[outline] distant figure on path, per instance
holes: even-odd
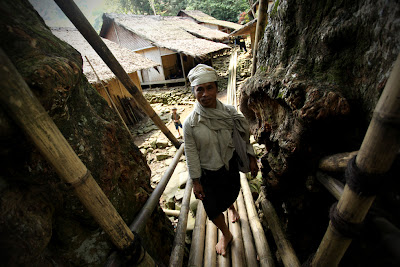
[[[203,64],[199,64],[189,72],[188,76],[196,101],[194,109],[185,120],[183,129],[184,135],[184,146],[189,175],[193,182],[193,191],[197,199],[201,199],[209,219],[221,230],[223,236],[216,246],[217,254],[225,255],[228,247],[233,238],[224,219],[223,212],[228,209],[229,219],[235,222],[239,220],[239,215],[233,204],[238,196],[240,188],[240,179],[238,165],[238,153],[235,149],[232,136],[234,123],[239,132],[240,136],[244,141],[243,158],[248,157],[250,162],[250,171],[254,178],[258,172],[258,167],[253,148],[249,141],[249,124],[242,114],[239,114],[233,106],[224,104],[217,99],[218,88],[217,83],[217,72],[211,67]]]
[[[179,127],[182,128],[182,125],[180,121],[180,116],[177,112],[177,108],[175,107],[173,107],[172,110],[171,120],[174,122],[175,127],[178,132],[178,138],[181,137],[180,130],[179,132]]]

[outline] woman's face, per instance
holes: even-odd
[[[214,82],[209,82],[207,83],[199,84],[194,87],[194,93],[195,97],[197,100],[203,107],[208,108],[216,108],[216,103],[218,89],[216,83]]]

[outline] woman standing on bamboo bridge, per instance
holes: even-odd
[[[217,72],[211,67],[203,64],[199,64],[189,72],[188,76],[194,95],[197,100],[193,111],[186,119],[183,126],[185,152],[190,179],[193,179],[193,191],[196,198],[202,200],[206,212],[209,218],[221,231],[223,236],[216,246],[217,254],[225,255],[228,247],[233,238],[224,219],[223,212],[228,209],[229,219],[235,222],[239,220],[239,215],[233,204],[238,196],[240,188],[240,179],[238,165],[238,155],[235,149],[232,134],[233,134],[234,124],[245,142],[244,156],[249,158],[251,174],[255,177],[258,171],[257,163],[253,149],[249,141],[249,126],[243,115],[238,113],[233,106],[223,104],[217,98],[218,89],[217,82]]]

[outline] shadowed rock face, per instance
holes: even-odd
[[[268,197],[274,202],[281,215],[288,219],[287,230],[289,235],[293,234],[294,244],[300,254],[315,251],[327,226],[327,208],[333,201],[314,179],[315,170],[320,156],[359,149],[376,103],[384,87],[394,62],[400,50],[400,7],[396,1],[312,1],[279,0],[271,12],[263,38],[259,46],[257,71],[255,75],[244,82],[241,92],[240,109],[249,120],[252,132],[258,142],[266,145],[267,152],[261,160],[263,165],[263,175]],[[310,241],[314,234],[315,242]],[[325,213],[316,214],[318,210]]]
[[[55,37],[27,1],[1,1],[0,6],[0,46],[4,50],[72,147],[90,171],[100,186],[127,224],[131,223],[151,192],[149,181],[150,171],[145,159],[133,142],[117,117],[104,100],[88,82],[82,73],[82,59],[79,53],[70,46]],[[51,167],[9,117],[6,110],[0,109],[0,247],[0,261],[6,265],[30,264],[40,266],[52,265],[51,262],[63,265],[102,266],[113,247],[108,238],[74,194],[73,190],[63,183]],[[142,239],[151,254],[164,263],[168,262],[169,254],[173,240],[173,230],[169,221],[158,208],[148,224]]]

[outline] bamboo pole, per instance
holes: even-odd
[[[135,218],[133,223],[131,224],[130,229],[138,233],[142,232],[143,228],[150,217],[155,207],[159,204],[159,200],[175,169],[184,151],[184,146],[181,146],[177,151],[170,165],[162,177],[159,183],[152,193],[151,195],[144,205],[139,213]],[[181,214],[183,211],[181,209]],[[186,194],[186,188],[185,191]]]
[[[266,239],[265,234],[259,219],[258,216],[253,199],[247,179],[245,173],[240,173],[241,185],[246,208],[255,243],[257,252],[260,262],[260,266],[274,266],[274,263],[270,249]]]
[[[178,210],[164,209],[163,212],[168,216],[170,216],[179,217],[180,213],[180,211]]]
[[[62,180],[73,187],[78,198],[97,222],[107,234],[113,243],[118,249],[123,250],[132,245],[135,239],[133,234],[98,185],[86,167],[76,154],[30,89],[2,49],[0,49],[0,71],[1,77],[8,77],[4,79],[0,79],[0,101],[5,110],[15,121],[32,141],[40,152],[53,167]]]
[[[205,226],[207,217],[202,201],[198,201],[197,210],[195,222],[195,226],[192,235],[192,241],[190,250],[188,266],[193,267],[201,267],[203,263],[204,244],[205,236]]]
[[[259,5],[257,23],[256,29],[255,42],[253,46],[253,55],[252,70],[251,74],[252,76],[255,74],[257,66],[257,60],[258,44],[259,42],[262,38],[266,24],[267,13],[268,5],[268,1],[266,0],[259,0]]]
[[[232,217],[231,219],[228,215],[229,224],[229,228],[233,236],[233,240],[231,242],[232,267],[238,267],[245,266],[245,262],[244,248],[242,235],[240,227],[240,221],[233,223],[232,222]],[[236,202],[234,205],[237,207]]]
[[[242,192],[240,190],[239,195],[237,201],[241,227],[244,246],[245,255],[246,259],[246,266],[253,266],[255,267],[259,265],[256,252],[254,245],[254,241],[253,236],[251,231],[245,206]]]
[[[349,152],[341,153],[324,157],[320,160],[319,165],[319,169],[330,172],[344,172],[350,159],[351,159],[356,155],[357,155],[358,151],[352,151],[354,152]]]
[[[323,173],[319,172],[317,172],[316,176],[318,180],[338,201],[343,193],[344,185],[339,181]]]
[[[183,258],[184,254],[185,240],[187,224],[188,217],[188,213],[190,209],[190,201],[191,193],[193,185],[192,179],[188,178],[186,185],[182,202],[181,212],[179,217],[178,224],[176,230],[174,242],[170,259],[169,266],[172,267],[177,267],[182,266]]]
[[[98,75],[93,66],[85,54],[85,57],[87,61],[91,67],[97,78],[98,82],[102,85],[103,89],[106,93],[112,105],[118,116],[121,120],[124,126],[128,132],[133,141],[134,139],[134,138],[128,127],[125,122],[117,108],[109,93],[107,89],[104,85],[102,81],[100,79]]]
[[[231,251],[232,251],[229,246],[228,248],[225,255],[226,256],[218,255],[217,253],[217,259],[218,267],[230,267],[231,265]],[[229,220],[227,211],[223,212],[225,222],[229,229],[229,224],[228,220]],[[218,242],[220,241],[223,235],[222,236],[222,232],[219,228],[218,231]]]
[[[206,230],[206,239],[205,243],[204,260],[204,267],[215,267],[217,266],[217,262],[216,257],[217,256],[215,247],[217,243],[217,228],[213,222],[211,220],[207,219]]]
[[[156,126],[160,129],[176,148],[179,148],[181,144],[169,130],[142,94],[108,48],[93,28],[77,6],[72,0],[54,0],[64,13],[70,20],[93,48],[99,55],[116,76],[130,93],[138,105],[153,121]]]
[[[357,156],[356,161],[356,165],[363,173],[374,174],[383,174],[388,172],[400,148],[400,77],[400,55],[398,55],[396,62],[374,111],[374,114]],[[339,234],[334,228],[330,222],[327,230],[313,260],[312,266],[337,266],[345,253],[352,240]],[[361,223],[364,219],[376,196],[361,196],[354,192],[346,185],[342,195],[337,206],[337,211],[344,220],[356,224]]]
[[[287,267],[300,267],[301,265],[292,247],[291,243],[287,240],[283,231],[280,224],[279,219],[274,208],[269,200],[265,197],[264,192],[261,191],[259,197],[264,215],[267,222],[268,226],[272,233],[281,258],[284,266]]]

